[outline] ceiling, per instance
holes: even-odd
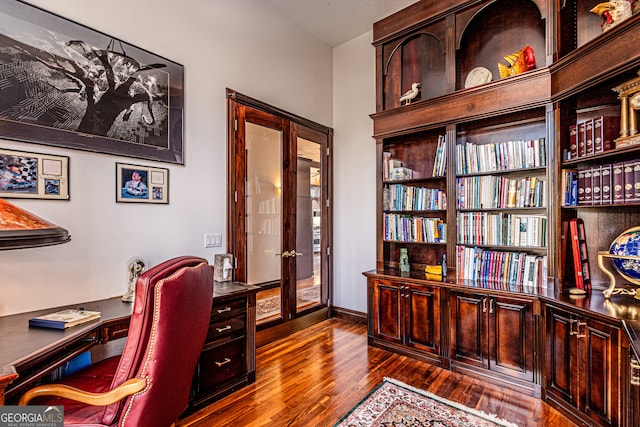
[[[372,30],[373,23],[394,13],[417,1],[418,0],[267,0],[287,16],[322,41],[332,47],[336,46]]]

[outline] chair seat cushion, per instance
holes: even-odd
[[[69,376],[58,382],[58,384],[63,384],[77,388],[84,391],[98,393],[109,391],[111,387],[112,380],[117,368],[119,362],[120,356],[114,356],[98,362],[97,362],[78,372]],[[54,406],[64,406],[64,425],[71,425],[78,424],[87,425],[104,426],[100,422],[105,406],[91,406],[65,398],[55,397],[41,397],[33,400],[31,404],[35,405]]]

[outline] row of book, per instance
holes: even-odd
[[[457,205],[458,209],[485,209],[508,208],[541,207],[545,207],[547,194],[547,182],[534,176],[512,179],[502,176],[484,175],[482,176],[457,177],[457,192],[458,198]]]
[[[535,293],[536,290],[547,288],[548,265],[547,256],[529,254],[522,252],[495,251],[474,247],[457,246],[457,276],[458,281],[466,282],[470,281],[485,288],[505,290],[520,292]]]
[[[398,184],[394,184],[385,186],[383,192],[383,209],[387,211],[393,210],[400,211],[425,210],[442,210],[446,209],[446,192],[436,188],[415,187]]]
[[[438,135],[438,140],[436,153],[432,175],[434,177],[440,177],[445,176],[446,168],[446,136],[442,135]]]
[[[602,165],[580,170],[564,169],[562,175],[562,186],[564,194],[564,206],[640,203],[640,159],[625,161]]]
[[[544,137],[534,140],[509,141],[485,144],[477,144],[469,142],[456,145],[456,174],[468,174],[522,169],[540,167],[546,167],[547,162],[546,155],[546,145]]]
[[[538,247],[546,247],[547,218],[542,215],[529,215],[509,214],[501,212],[458,212],[457,217],[457,240],[458,244],[493,246]]]
[[[619,136],[620,128],[620,117],[612,116],[600,116],[595,118],[579,122],[569,127],[569,133],[570,141],[567,161],[611,150],[615,147],[615,139]]]
[[[383,176],[383,180],[386,181],[413,179],[414,177],[414,172],[412,169],[405,167],[402,161],[397,159],[392,158],[390,152],[383,152],[382,170]]]
[[[392,152],[384,151],[383,156],[382,165],[383,181],[405,180],[423,178],[426,174],[420,174],[408,167],[400,160],[392,158]],[[447,158],[446,139],[446,135],[439,135],[437,143],[432,172],[432,177],[444,177],[446,174],[446,162]]]
[[[384,214],[384,225],[383,236],[384,240],[393,241],[424,243],[442,243],[446,242],[446,224],[442,219],[436,218],[431,218],[413,217],[408,215],[390,214]]]

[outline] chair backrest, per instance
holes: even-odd
[[[139,276],[136,285],[134,306],[127,340],[112,384],[113,388],[134,377],[147,378],[148,384],[145,390],[117,404],[106,407],[101,421],[109,426],[117,421],[119,426],[168,426],[182,413],[188,403],[190,389],[196,364],[202,349],[210,320],[213,292],[213,267],[204,259],[196,257],[178,257],[157,265]]]

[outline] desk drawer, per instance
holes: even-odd
[[[199,360],[198,367],[197,389],[200,393],[208,389],[216,387],[228,380],[235,377],[246,373],[246,340],[244,336],[241,336],[218,346],[213,347],[203,351]]]
[[[210,343],[216,340],[233,334],[240,331],[244,336],[246,328],[246,315],[234,317],[210,323],[205,343]]]
[[[237,300],[215,305],[212,308],[211,318],[212,322],[227,318],[241,315],[246,312],[246,297],[241,299]]]

